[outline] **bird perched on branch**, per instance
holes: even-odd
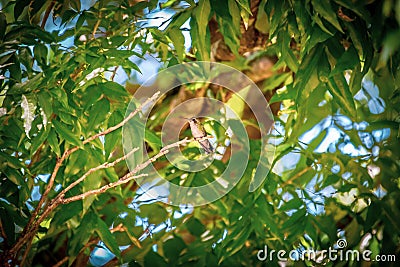
[[[207,134],[203,126],[198,119],[197,119],[193,117],[191,118],[187,118],[188,121],[191,129],[192,134],[194,138],[201,146],[207,154],[212,154],[214,151],[214,149],[210,142],[207,138]]]

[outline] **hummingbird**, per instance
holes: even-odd
[[[207,134],[203,126],[198,119],[192,117],[192,118],[187,119],[189,123],[191,129],[192,135],[197,142],[198,140],[198,142],[207,154],[210,154],[214,152],[214,148],[213,147],[208,139],[201,139],[207,136]]]

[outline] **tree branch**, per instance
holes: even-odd
[[[148,165],[169,152],[169,149],[194,141],[195,140],[186,138],[179,141],[168,145],[161,149],[159,153],[158,153],[141,164],[137,165],[132,171],[122,177],[117,181],[103,186],[97,189],[91,190],[75,196],[67,198],[64,198],[64,194],[59,194],[44,211],[37,220],[33,223],[32,230],[26,233],[24,238],[25,242],[30,242],[42,222],[46,219],[49,214],[53,211],[61,204],[67,204],[79,200],[81,200],[89,196],[103,193],[107,191],[107,190],[126,183],[136,178],[147,176],[147,174],[134,175],[138,172],[148,166]],[[129,153],[125,156],[118,159],[116,161],[120,162],[122,158],[127,158],[135,149]],[[107,164],[106,163],[94,168],[95,169],[100,169],[99,167]],[[81,178],[85,176],[85,173],[79,180],[84,181]],[[108,164],[112,165],[115,161]],[[69,190],[62,190],[66,192]],[[207,136],[202,139],[208,138]]]
[[[57,1],[53,0],[50,4],[46,10],[41,24],[41,28],[44,29],[48,18],[50,14],[50,13],[54,6],[56,2]]]
[[[54,265],[52,266],[55,267],[59,267],[63,265],[64,263],[68,261],[69,257],[67,256],[65,256],[65,257]]]
[[[64,152],[61,158],[57,160],[57,162],[49,181],[45,191],[42,195],[36,208],[31,218],[30,222],[31,224],[38,214],[41,207],[45,201],[54,184],[55,179],[59,169],[63,161],[71,154],[78,150],[81,147],[77,146]],[[161,92],[156,92],[153,96],[148,99],[142,104],[128,115],[125,119],[116,125],[109,128],[104,131],[94,135],[83,141],[83,145],[84,145],[92,141],[101,136],[106,135],[122,127],[140,111],[141,111],[142,107],[153,101],[157,99],[160,93]]]
[[[62,204],[67,204],[78,200],[82,200],[89,196],[98,194],[106,192],[107,190],[126,183],[133,179],[142,177],[147,176],[149,175],[147,174],[141,174],[136,176],[132,175],[128,177],[130,178],[128,179],[123,180],[121,179],[117,181],[103,186],[97,189],[94,189],[78,195],[64,199],[65,198],[60,199]]]
[[[22,258],[20,265],[22,267],[24,266],[26,261],[28,257],[29,252],[32,246],[32,242],[29,242],[27,245],[26,249]]]
[[[112,72],[112,74],[110,78],[113,82],[114,80],[114,79],[118,70],[119,66],[116,66]]]
[[[90,169],[83,175],[78,179],[69,185],[63,190],[59,193],[55,199],[56,200],[64,197],[66,193],[89,176],[91,174],[99,170],[109,168],[114,166],[127,158],[135,152],[139,150],[139,148],[135,148],[125,155],[117,159],[112,162],[106,162],[96,167],[94,167]]]
[[[9,252],[13,259],[16,254],[22,247],[25,244],[30,240],[28,236],[31,238],[40,224],[54,208],[58,206],[56,202],[52,204],[56,204],[53,208],[49,208],[49,202],[44,207],[44,211],[38,219],[38,216],[43,205],[47,199],[47,197],[53,187],[56,176],[62,164],[68,156],[80,149],[79,145],[72,148],[64,152],[61,158],[58,158],[55,166],[48,182],[48,184],[37,205],[23,231],[14,245]],[[92,141],[101,136],[106,135],[122,127],[139,112],[141,111],[144,106],[156,100],[161,92],[156,92],[152,97],[148,98],[145,102],[140,105],[119,123],[116,125],[109,128],[104,131],[90,137],[82,142],[84,145]]]
[[[161,151],[143,163],[138,165],[130,172],[122,177],[117,181],[103,186],[97,189],[91,190],[75,196],[67,198],[66,199],[62,198],[61,201],[64,204],[66,204],[74,201],[81,200],[89,196],[98,194],[103,193],[107,190],[126,183],[136,178],[147,176],[149,174],[145,174],[135,175],[135,174],[142,170],[150,164],[158,159],[168,153],[170,148],[176,147],[193,141],[186,138],[182,140],[172,144],[166,146],[160,150]]]

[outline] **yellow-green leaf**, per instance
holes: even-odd
[[[63,124],[60,122],[56,120],[53,120],[52,122],[55,128],[55,129],[60,136],[60,137],[64,139],[71,144],[83,148],[83,146],[82,142],[79,138],[78,136],[77,136],[69,129]]]

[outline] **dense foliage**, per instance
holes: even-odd
[[[400,106],[399,71],[400,1],[300,0],[261,0],[137,1],[23,0],[19,1],[0,1],[0,133],[0,245],[2,264],[33,266],[104,264],[105,260],[93,253],[100,247],[111,255],[109,266],[127,262],[132,266],[255,266],[265,264],[257,259],[257,252],[266,245],[271,249],[323,250],[333,246],[339,238],[345,238],[348,249],[371,250],[374,256],[380,254],[400,256],[399,110]],[[122,156],[121,129],[85,143],[89,138],[121,122],[132,94],[138,87],[136,77],[149,76],[140,65],[156,58],[162,69],[188,60],[220,61],[244,72],[255,81],[271,104],[278,130],[272,133],[276,149],[272,170],[259,190],[248,192],[248,185],[261,149],[257,134],[251,136],[252,156],[241,181],[231,192],[219,200],[200,208],[167,206],[161,202],[139,201],[142,192],[134,181],[80,200],[62,203],[46,214],[57,195],[92,168]],[[151,156],[161,151],[160,132],[163,121],[177,103],[193,97],[207,96],[227,103],[234,97],[222,88],[187,86],[165,96],[154,112],[145,137]],[[123,161],[114,166],[91,173],[64,197],[72,197],[117,181],[129,172]],[[185,177],[186,186],[207,182],[226,167],[226,160],[216,161],[206,175],[180,172],[163,157],[154,162],[168,181]],[[250,133],[258,124],[242,107],[239,112]],[[317,261],[298,261],[299,265],[346,264],[324,258]],[[219,132],[218,124],[208,123],[207,127]],[[188,129],[181,136],[189,136]]]

